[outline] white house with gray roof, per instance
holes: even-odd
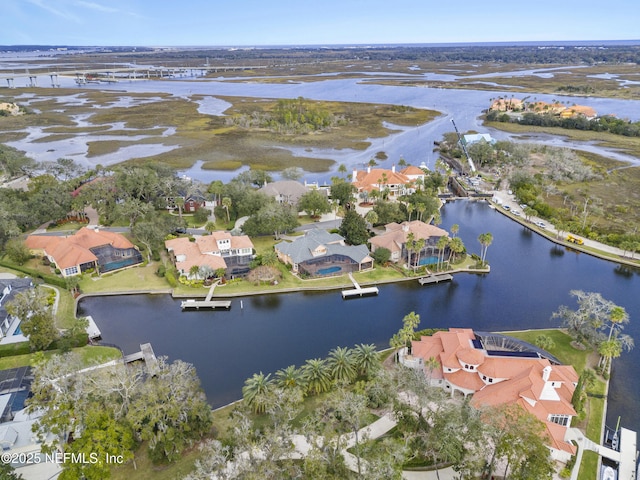
[[[366,270],[373,268],[373,260],[370,256],[368,248],[364,245],[351,246],[346,245],[342,236],[317,228],[308,231],[305,235],[292,242],[284,241],[279,243],[274,247],[279,259],[283,262],[292,266],[292,271],[303,277],[311,277],[315,278],[329,276],[340,275],[352,272]]]

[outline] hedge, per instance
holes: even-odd
[[[27,275],[35,279],[42,279],[45,283],[57,286],[66,289],[67,287],[66,283],[64,279],[51,274],[42,273],[36,270],[31,269],[27,267],[16,265],[12,263],[7,262],[3,260],[0,260],[0,265],[7,268],[18,271]]]

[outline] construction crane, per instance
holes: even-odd
[[[476,172],[476,168],[467,150],[466,145],[452,117],[451,121],[453,125],[457,135],[460,144],[469,164],[471,173],[475,173]]]

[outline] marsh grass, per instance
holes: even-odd
[[[383,122],[395,125],[414,126],[426,123],[437,116],[439,112],[398,106],[363,103],[307,101],[335,115],[347,118],[346,124],[323,131],[306,134],[285,135],[258,128],[245,129],[227,124],[225,118],[198,113],[198,104],[191,100],[158,93],[149,94],[40,88],[37,92],[42,101],[31,102],[32,109],[38,109],[42,113],[19,116],[9,122],[4,118],[0,118],[0,139],[7,141],[25,138],[25,134],[16,130],[33,126],[43,127],[49,135],[39,140],[40,143],[69,139],[75,134],[105,135],[105,140],[89,142],[88,158],[113,153],[127,146],[143,144],[158,144],[180,146],[172,151],[130,161],[135,162],[161,161],[179,169],[189,168],[197,161],[202,161],[205,169],[235,170],[243,166],[274,171],[296,166],[310,172],[327,172],[335,162],[330,158],[315,158],[293,155],[288,148],[317,149],[343,149],[364,150],[370,146],[369,138],[381,138],[392,134],[396,130],[384,127]],[[270,112],[277,104],[277,100],[241,97],[218,97],[232,105],[224,115],[250,115],[255,112]],[[107,137],[116,135],[123,136],[146,135],[151,137],[140,140],[112,140]],[[90,126],[78,127],[73,117],[88,114]],[[168,125],[176,128],[175,136],[161,137]],[[122,97],[132,98],[129,106],[113,106]],[[110,130],[115,122],[124,122],[126,130]]]

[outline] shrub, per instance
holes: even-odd
[[[160,277],[164,277],[166,273],[166,268],[164,265],[160,265],[156,271],[156,275]]]
[[[176,288],[178,286],[178,282],[174,273],[172,270],[166,270],[164,276],[167,281],[172,288]]]

